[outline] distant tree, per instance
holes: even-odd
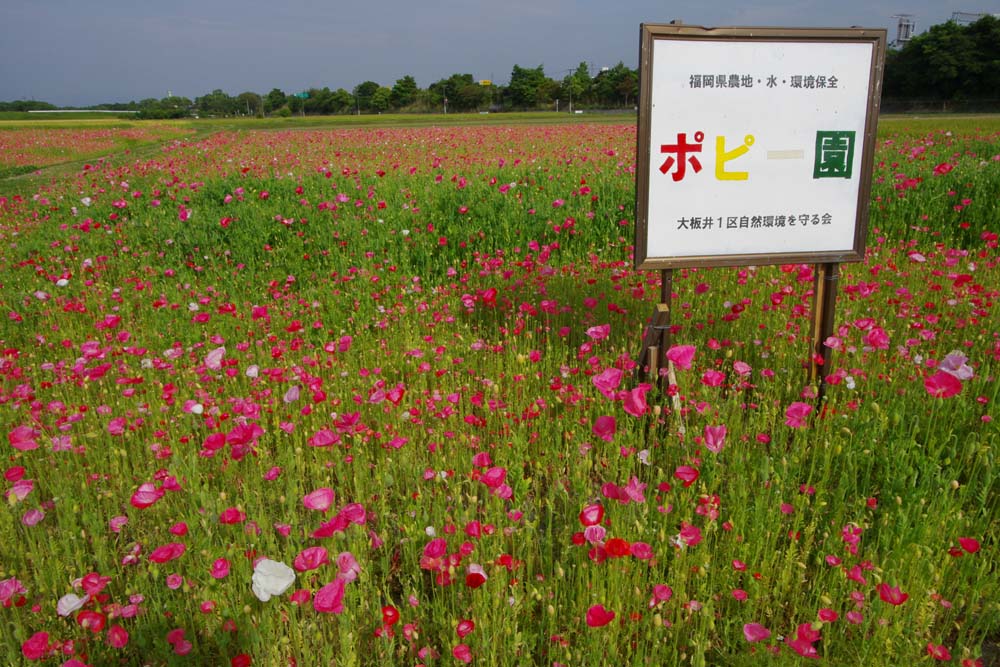
[[[371,98],[370,104],[372,111],[379,113],[386,111],[390,108],[392,91],[387,87],[379,87],[373,94]]]
[[[431,109],[440,111],[444,105],[444,99],[448,100],[448,111],[472,111],[488,104],[491,90],[487,87],[482,86],[468,73],[460,74],[456,73],[446,79],[442,79],[432,84],[428,88],[427,102]]]
[[[220,89],[215,89],[211,93],[202,96],[195,99],[195,104],[199,113],[205,116],[232,116],[236,111],[237,105],[236,100]]]
[[[342,88],[338,88],[331,96],[331,113],[349,113],[354,109],[355,103],[355,99],[351,93]]]
[[[590,90],[592,82],[586,62],[581,62],[573,72],[568,74],[561,83],[559,93],[560,99],[566,100],[568,110],[572,111],[574,106],[579,107],[587,103],[590,94]]]
[[[0,102],[0,111],[17,112],[23,112],[35,110],[54,110],[58,108],[54,105],[47,102],[35,100],[18,100],[9,102]]]
[[[418,87],[413,76],[407,75],[402,78],[397,80],[391,90],[390,103],[393,108],[399,109],[412,105],[416,100],[418,91]]]
[[[381,86],[377,83],[372,81],[365,81],[354,88],[354,94],[357,99],[357,104],[361,111],[366,111],[371,110],[371,104],[372,98]]]
[[[264,98],[264,109],[265,113],[272,113],[285,106],[287,99],[286,94],[281,90],[277,88],[273,88]]]
[[[533,69],[523,68],[518,65],[514,65],[511,75],[510,82],[507,88],[507,94],[511,105],[515,108],[526,109],[535,108],[554,92],[546,82],[551,81],[545,76],[543,66],[539,66]]]
[[[627,67],[620,61],[615,67],[603,69],[592,81],[598,104],[607,108],[628,106],[635,103],[638,93],[638,75],[636,71]]]
[[[304,110],[304,99],[296,95],[287,96],[287,106],[290,112],[294,114],[302,113]]]
[[[238,95],[235,99],[235,105],[237,113],[244,113],[251,116],[263,115],[263,101],[260,95],[249,90]]]

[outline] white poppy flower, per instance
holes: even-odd
[[[70,593],[63,596],[57,603],[57,614],[65,618],[83,607],[89,599],[89,595],[82,598],[72,593]]]
[[[263,559],[255,566],[252,578],[252,590],[259,600],[266,602],[273,596],[281,595],[291,586],[295,578],[295,572],[285,564],[267,559]]]

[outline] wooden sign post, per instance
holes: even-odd
[[[635,268],[663,270],[661,298],[644,337],[641,364],[660,375],[668,345],[672,269],[680,268],[812,263],[816,274],[810,379],[821,386],[830,361],[822,342],[832,334],[839,264],[864,259],[875,140],[886,39],[885,29],[711,28],[673,24],[641,25]]]

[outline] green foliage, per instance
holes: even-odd
[[[903,98],[949,100],[996,99],[1000,92],[1000,19],[987,15],[970,25],[964,26],[951,21],[933,26],[926,32],[910,40],[902,49],[890,51],[887,55],[884,78],[884,95],[889,98]]]

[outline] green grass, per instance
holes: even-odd
[[[948,646],[955,663],[980,656],[1000,632],[997,481],[1000,263],[989,199],[1000,179],[987,151],[1000,124],[996,118],[927,127],[892,118],[880,128],[878,185],[867,259],[841,267],[836,350],[825,402],[799,429],[784,423],[792,402],[812,403],[806,378],[812,283],[810,266],[677,270],[673,278],[673,340],[698,349],[691,370],[676,369],[677,387],[648,387],[649,412],[628,411],[621,396],[604,396],[592,379],[608,369],[624,368],[623,391],[637,387],[628,365],[659,295],[658,274],[632,270],[634,129],[632,124],[345,128],[290,126],[262,131],[205,121],[188,140],[140,147],[83,172],[68,165],[0,184],[0,408],[4,415],[5,493],[21,474],[34,488],[0,508],[0,582],[15,577],[28,590],[0,609],[0,646],[19,647],[37,632],[75,643],[70,652],[92,664],[226,664],[241,652],[258,664],[378,665],[457,664],[452,650],[467,644],[475,664],[792,665],[803,660],[780,639],[814,623],[823,662],[833,665],[928,663],[927,644]],[[250,590],[254,554],[290,564],[304,548],[354,554],[362,571],[346,588],[342,614],[322,614],[289,598],[297,588],[314,593],[337,576],[336,562],[299,574],[291,590],[263,603]],[[131,635],[123,649],[56,613],[56,602],[90,571],[110,578],[101,600],[84,605]],[[604,557],[582,534],[581,511],[596,502],[605,507],[604,538],[649,544],[653,558]],[[953,349],[967,355],[970,372],[957,397],[932,399],[923,384]],[[367,521],[321,539],[309,535],[349,502],[364,506]],[[165,483],[178,484],[145,510],[130,502],[140,485]],[[301,499],[324,486],[337,494],[331,512],[308,510]],[[183,556],[161,565],[147,560],[154,548],[175,541],[188,546]],[[613,623],[589,628],[585,615],[597,603],[616,613]],[[725,448],[708,452],[705,427],[726,425]],[[898,607],[880,599],[878,584],[897,586],[910,597]],[[180,627],[192,645],[190,656],[178,656],[166,636]],[[444,539],[451,563],[423,560],[434,537]],[[773,636],[755,645],[743,638],[745,623],[762,623]],[[614,417],[617,429],[608,443],[593,428],[601,417]],[[36,432],[37,448],[18,449],[17,425]],[[470,563],[489,576],[479,589],[465,584]],[[643,486],[642,499],[616,500],[616,489]],[[898,198],[896,172],[921,181]],[[232,564],[228,578],[209,575],[219,557]],[[388,604],[401,616],[390,632],[381,623]],[[508,492],[482,481],[503,468]],[[654,585],[670,586],[671,597],[650,605]],[[975,192],[960,212],[948,191]],[[237,425],[257,425],[262,431],[248,444]],[[230,507],[247,515],[232,525],[219,519]],[[319,433],[338,434],[332,446],[312,447]],[[138,616],[117,614],[137,594]],[[464,639],[455,630],[463,618],[476,624]],[[23,520],[30,509],[46,514],[35,526]],[[724,374],[720,385],[701,379],[711,370]],[[590,328],[606,324],[610,334],[595,340]],[[836,621],[817,621],[821,609],[837,612]],[[939,177],[932,170],[944,160],[955,165]],[[690,525],[702,541],[683,544]],[[118,533],[108,522],[128,517]]]

